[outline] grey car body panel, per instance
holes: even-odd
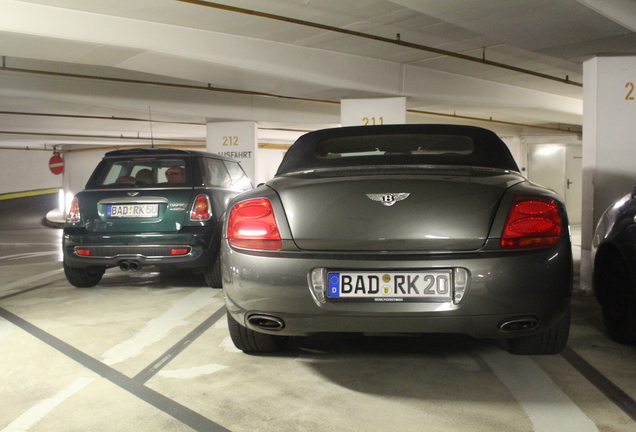
[[[571,247],[569,242],[563,240],[557,247],[531,253],[521,252],[512,255],[493,252],[460,254],[396,255],[376,254],[310,254],[303,253],[271,254],[236,253],[224,240],[222,262],[232,262],[232,269],[225,268],[223,283],[228,310],[240,323],[257,331],[263,330],[252,326],[244,318],[254,314],[269,314],[283,319],[287,326],[276,334],[299,335],[333,331],[348,332],[452,332],[469,334],[476,337],[496,338],[514,336],[500,331],[497,325],[507,318],[526,316],[537,318],[541,326],[536,331],[544,330],[555,324],[567,310],[571,293]],[[470,271],[469,287],[462,301],[458,305],[420,302],[387,303],[332,301],[322,305],[312,299],[307,275],[315,268],[320,267],[336,270],[405,270],[439,268],[464,268]],[[443,321],[435,323],[438,318]]]
[[[398,170],[378,172],[370,168],[368,172],[361,171],[355,175],[323,178],[310,174],[278,177],[268,185],[277,191],[285,209],[293,238],[300,249],[319,251],[357,250],[362,251],[455,250],[476,250],[485,243],[496,210],[504,192],[512,185],[522,182],[523,178],[517,174],[500,172],[495,175],[491,172],[478,174],[463,172],[459,175],[449,176],[438,172],[428,176],[426,168],[420,169],[420,174],[405,175]],[[408,193],[408,197],[389,206],[369,198],[368,194],[388,194]]]
[[[257,198],[270,199],[282,240],[282,249],[275,251],[251,250],[233,247],[225,237],[221,242],[223,283],[228,311],[240,324],[255,331],[283,335],[307,335],[319,332],[444,332],[463,333],[478,337],[513,337],[540,332],[554,326],[568,312],[572,288],[572,255],[567,216],[562,199],[554,192],[528,181],[520,175],[506,148],[501,167],[484,167],[407,164],[375,167],[363,164],[350,171],[342,165],[329,167],[305,166],[302,148],[294,150],[295,146],[311,146],[315,136],[301,139],[291,148],[289,160],[283,162],[276,177],[266,184],[240,195],[230,203],[228,209],[240,202]],[[469,277],[463,298],[458,302],[397,301],[389,302],[334,300],[318,301],[312,291],[310,277],[313,269],[340,271],[420,271],[428,269],[464,269]],[[557,204],[563,223],[562,239],[556,244],[548,247],[519,250],[503,250],[499,242],[512,202],[516,197],[529,195],[551,199]],[[528,316],[538,322],[537,327],[510,334],[499,329],[502,321]],[[270,331],[253,325],[247,319],[253,315],[269,315],[283,320],[284,328]],[[366,194],[405,193],[412,194],[391,206],[369,199]],[[353,133],[352,128],[317,132],[319,137]],[[401,128],[391,127],[391,134]],[[443,130],[450,134],[452,126]],[[372,133],[372,126],[363,133]],[[413,132],[409,125],[403,129]]]

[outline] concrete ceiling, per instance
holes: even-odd
[[[340,99],[406,96],[409,122],[437,123],[458,122],[478,124],[506,134],[543,135],[582,130],[582,62],[596,55],[636,55],[636,2],[629,0],[373,0],[222,0],[218,3],[195,0],[0,0],[0,147],[50,148],[54,146],[121,145],[155,144],[194,145],[205,143],[205,122],[247,120],[259,123],[259,142],[284,143],[292,140],[302,131],[340,124]]]

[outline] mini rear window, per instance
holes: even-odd
[[[103,174],[97,186],[113,188],[118,187],[125,187],[133,185],[139,187],[176,187],[191,186],[192,180],[188,170],[189,164],[185,158],[172,157],[167,158],[139,157],[139,158],[105,160],[102,172]]]
[[[472,154],[475,148],[474,142],[469,136],[447,135],[398,134],[400,135],[373,135],[350,137],[342,137],[329,139],[319,142],[316,146],[316,156],[322,158],[358,157],[363,156],[375,156],[379,157],[401,155],[459,155],[466,156]]]

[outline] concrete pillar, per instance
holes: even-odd
[[[75,152],[69,152],[64,154],[65,169],[63,173],[63,188],[65,196],[65,212],[69,209],[73,196],[84,189],[87,182],[94,170],[105,154],[105,151],[96,148],[95,151]]]
[[[636,177],[636,171],[633,164],[636,159],[636,146],[634,140],[636,133],[636,56],[628,57],[596,57],[584,62],[583,67],[584,83],[583,148],[583,195],[581,279],[584,286],[584,278],[589,282],[590,275],[585,266],[591,266],[589,259],[589,251],[595,226],[605,209],[616,200],[632,190]]]

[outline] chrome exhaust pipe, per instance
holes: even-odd
[[[251,325],[259,328],[264,330],[275,331],[282,330],[285,326],[284,321],[279,318],[267,315],[254,314],[248,317],[247,321]]]
[[[534,329],[538,327],[539,322],[536,318],[530,317],[518,317],[505,320],[499,324],[498,328],[503,332],[508,333],[520,332],[529,331]]]
[[[136,271],[140,270],[141,267],[139,263],[135,261],[131,261],[129,264],[129,267],[131,271]]]
[[[127,261],[121,261],[119,264],[119,266],[120,270],[125,271],[129,271],[130,269],[130,263]]]

